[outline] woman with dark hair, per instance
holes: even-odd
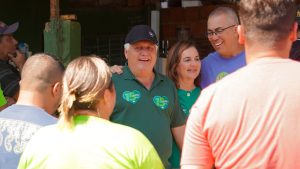
[[[167,75],[175,84],[178,90],[179,101],[182,109],[186,115],[189,115],[189,111],[192,106],[198,97],[200,93],[199,80],[199,76],[201,64],[199,53],[195,45],[192,41],[179,41],[171,47],[167,57]],[[180,152],[175,142],[173,140],[173,150],[171,158],[169,160],[172,165],[172,168],[180,168]]]

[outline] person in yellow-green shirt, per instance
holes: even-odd
[[[31,139],[22,155],[18,168],[23,169],[29,168],[32,169],[93,169],[105,168],[132,169],[160,169],[164,168],[162,163],[155,149],[148,139],[140,132],[132,128],[118,124],[113,123],[108,120],[113,110],[116,99],[116,95],[113,83],[111,77],[112,75],[108,67],[103,60],[98,57],[80,57],[70,62],[65,72],[63,83],[63,94],[61,104],[59,110],[61,114],[59,121],[56,125],[48,126],[38,131]]]
[[[4,109],[6,104],[7,104],[7,102],[3,94],[3,92],[1,88],[1,85],[0,87],[0,111]]]

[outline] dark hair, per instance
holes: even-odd
[[[220,6],[215,9],[209,14],[209,18],[221,15],[225,15],[227,16],[227,20],[229,20],[233,22],[232,24],[234,24],[238,25],[240,22],[237,14],[235,10],[232,8],[224,6]]]
[[[166,72],[168,77],[175,83],[177,89],[178,87],[179,89],[178,74],[176,70],[181,58],[182,53],[187,49],[191,47],[195,47],[197,49],[195,44],[193,41],[189,40],[181,40],[183,41],[179,41],[171,47],[168,53],[167,60]],[[200,81],[200,75],[195,79],[194,84],[199,87]]]
[[[21,89],[24,90],[34,90],[43,93],[48,87],[57,82],[61,81],[65,69],[61,62],[55,59],[55,57],[48,54],[42,53],[37,53],[27,59],[23,67],[21,74],[22,83],[20,85]]]
[[[294,0],[241,0],[239,4],[239,14],[241,22],[244,28],[246,38],[251,41],[259,41],[267,45],[271,45],[276,43],[276,42],[286,38],[290,32],[292,27],[295,20],[296,12],[296,4]]]

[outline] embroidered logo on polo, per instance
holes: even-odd
[[[218,81],[222,79],[223,78],[229,74],[226,72],[221,72],[217,75],[216,80],[217,81]]]
[[[167,97],[165,96],[154,96],[153,99],[154,104],[158,107],[163,110],[167,108],[169,103],[169,101]]]
[[[136,90],[132,90],[134,91],[124,91],[122,97],[123,95],[123,99],[130,103],[134,104],[138,102],[137,101],[141,98],[141,94],[140,91]]]

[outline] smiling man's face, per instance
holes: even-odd
[[[208,37],[208,39],[213,47],[219,54],[223,56],[227,56],[230,55],[232,48],[233,44],[236,44],[238,41],[237,25],[235,25],[234,21],[229,18],[231,16],[228,16],[224,14],[223,14],[218,15],[209,17],[207,24],[207,31],[210,32],[218,32],[218,30],[223,30],[221,29],[228,28],[218,34],[212,34],[214,35]]]
[[[139,41],[132,44],[131,44],[129,48],[125,50],[125,57],[126,57],[128,61],[128,65],[131,71],[135,74],[135,73],[148,72],[148,73],[153,71],[154,66],[156,62],[157,56],[157,49],[156,45],[152,42],[148,41]]]

